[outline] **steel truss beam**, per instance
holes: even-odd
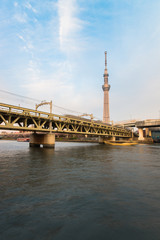
[[[131,137],[131,131],[122,128],[104,124],[91,120],[87,120],[80,118],[64,116],[34,110],[16,106],[0,103],[0,129],[18,130],[25,131],[49,132],[57,133],[88,134],[86,135],[104,136],[127,137]]]

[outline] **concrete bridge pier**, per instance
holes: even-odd
[[[104,144],[106,140],[107,141],[113,141],[111,142],[116,141],[116,137],[114,136],[111,137],[99,136],[99,142],[100,144]]]
[[[143,131],[143,128],[138,128],[139,133],[139,137],[138,140],[145,143],[152,143],[153,142],[151,130],[149,128],[145,128]]]
[[[148,128],[145,129],[146,137],[151,137],[152,135],[151,130]]]
[[[139,141],[143,141],[144,139],[143,132],[143,128],[138,128],[139,134],[139,138],[138,139]]]
[[[43,145],[43,148],[54,148],[55,146],[55,134],[49,133],[45,134],[41,134],[33,133],[30,137],[30,147],[40,147],[40,145]]]

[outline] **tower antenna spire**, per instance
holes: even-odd
[[[105,69],[107,69],[107,51],[105,51]]]

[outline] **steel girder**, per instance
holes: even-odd
[[[56,133],[64,133],[81,134],[103,136],[127,137],[131,137],[131,131],[126,129],[121,128],[108,125],[91,120],[87,120],[82,118],[63,116],[64,115],[58,115],[40,111],[38,111],[26,108],[0,103],[0,129],[18,130],[25,131],[49,132]]]

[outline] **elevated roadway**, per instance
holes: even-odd
[[[117,127],[123,126],[124,127],[137,127],[139,131],[139,136],[138,140],[143,141],[145,140],[145,137],[147,137],[151,138],[152,134],[151,135],[151,130],[153,130],[155,128],[160,127],[160,119],[147,119],[145,120],[129,120],[117,123],[116,124]],[[145,135],[144,133],[145,130]]]
[[[123,127],[121,126],[128,127],[134,127],[141,128],[156,127],[160,127],[160,119],[148,119],[144,120],[128,120],[116,123],[114,126],[121,127],[119,126]]]

